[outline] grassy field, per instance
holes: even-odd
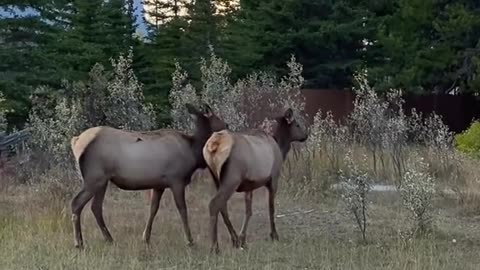
[[[207,205],[213,194],[213,188],[207,181],[194,182],[187,190],[190,223],[196,246],[192,248],[187,248],[181,223],[170,192],[165,193],[153,230],[151,246],[146,246],[141,239],[148,211],[148,204],[143,193],[122,191],[112,188],[108,191],[104,207],[106,221],[115,240],[113,245],[104,243],[88,204],[82,214],[82,224],[86,248],[81,251],[74,248],[69,204],[70,196],[57,196],[55,190],[40,188],[15,186],[0,192],[0,269],[219,269],[477,269],[480,264],[480,215],[464,214],[451,198],[439,197],[435,200],[434,229],[429,236],[413,239],[403,238],[401,232],[408,229],[408,219],[397,193],[382,193],[374,192],[370,194],[371,206],[368,230],[368,243],[361,244],[354,222],[345,211],[338,195],[333,194],[327,198],[293,200],[284,191],[279,194],[277,202],[277,226],[281,240],[274,243],[270,241],[266,192],[260,189],[254,193],[254,209],[248,233],[248,250],[233,249],[225,227],[220,219],[219,232],[221,252],[219,256],[210,255]],[[242,222],[244,207],[242,194],[236,194],[229,202],[229,209],[237,232]]]

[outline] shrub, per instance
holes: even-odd
[[[149,130],[153,128],[155,124],[155,115],[151,104],[145,104],[142,88],[142,86],[136,77],[132,69],[133,55],[131,50],[127,56],[120,55],[118,60],[112,60],[113,76],[107,85],[107,98],[104,110],[108,125],[119,128],[129,130]]]
[[[194,128],[194,124],[191,120],[189,114],[185,108],[185,104],[188,103],[196,104],[200,100],[196,94],[195,89],[191,84],[186,83],[188,79],[188,75],[181,67],[178,63],[174,63],[176,68],[172,75],[172,89],[170,90],[169,99],[172,108],[170,113],[172,118],[173,128],[191,132]]]
[[[226,62],[216,56],[211,46],[211,52],[209,61],[202,58],[200,70],[201,70],[203,87],[201,93],[201,100],[210,105],[225,122],[229,124],[230,129],[237,131],[246,128],[246,114],[237,103],[241,101],[243,93],[239,89],[232,86],[229,78],[231,73],[231,69]]]
[[[373,170],[378,176],[378,161],[381,165],[384,173],[391,168],[394,172],[393,176],[397,178],[401,178],[405,154],[404,150],[407,142],[408,126],[408,122],[405,114],[402,108],[404,101],[401,97],[402,92],[397,90],[392,89],[386,93],[385,97],[380,97],[378,93],[368,84],[366,72],[355,74],[355,79],[356,87],[354,88],[356,96],[354,103],[354,108],[349,117],[349,125],[352,131],[352,140],[362,145],[370,152],[373,163]],[[389,169],[385,158],[390,157],[391,164]]]
[[[59,98],[56,105],[52,111],[48,113],[44,110],[42,103],[33,102],[33,106],[29,116],[28,126],[31,131],[31,138],[28,143],[28,147],[31,151],[32,156],[35,163],[35,167],[41,171],[49,170],[55,167],[61,168],[68,172],[73,167],[73,156],[70,149],[70,138],[78,133],[80,129],[84,127],[85,123],[85,119],[82,114],[81,107],[78,102],[63,98]],[[49,89],[41,89],[45,91],[52,91]],[[34,167],[30,163],[28,166]]]
[[[480,121],[475,121],[471,123],[469,128],[460,134],[455,135],[455,145],[458,150],[471,156],[476,158],[480,158]]]
[[[84,114],[86,118],[85,126],[89,126],[107,125],[107,119],[106,121],[105,111],[107,100],[107,87],[111,76],[107,73],[102,65],[97,63],[91,69],[87,80],[85,81],[74,82],[71,86],[67,86],[67,89],[72,88],[67,92],[71,92],[70,98],[76,98],[81,102],[82,114]]]
[[[209,60],[202,59],[200,70],[201,70],[202,89],[197,91],[191,84],[187,83],[188,74],[176,63],[176,69],[172,76],[173,86],[169,97],[172,107],[171,115],[174,127],[184,130],[191,130],[192,122],[184,107],[185,102],[198,101],[209,104],[222,119],[227,122],[232,130],[240,130],[248,128],[257,128],[270,126],[264,119],[282,114],[287,107],[292,107],[297,114],[304,112],[305,103],[301,94],[300,89],[303,79],[301,75],[302,67],[292,58],[287,64],[290,69],[290,74],[278,81],[274,75],[263,72],[254,73],[234,83],[231,82],[229,77],[231,72],[229,65],[222,59],[216,56],[212,49]]]
[[[403,182],[400,191],[404,206],[410,212],[412,221],[414,225],[413,232],[421,234],[427,232],[430,227],[433,198],[435,191],[435,187],[433,179],[428,172],[428,164],[424,162],[423,158],[419,158],[414,155],[410,159],[407,164],[407,168],[403,178]]]
[[[348,127],[340,124],[335,121],[331,112],[326,112],[325,118],[320,109],[314,117],[313,125],[311,127],[311,131],[307,143],[307,147],[313,151],[314,157],[326,157],[330,168],[329,171],[335,173],[339,171],[341,163],[347,148],[351,143]]]
[[[345,157],[345,162],[347,167],[347,171],[340,171],[340,178],[342,186],[342,198],[348,211],[352,213],[362,236],[363,241],[366,242],[367,217],[368,203],[366,197],[370,190],[370,178],[365,170],[358,166],[353,159],[351,151],[348,151]],[[364,157],[362,166],[367,166],[367,162],[366,157]]]

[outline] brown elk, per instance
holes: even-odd
[[[158,210],[161,197],[165,189],[171,188],[184,228],[185,234],[189,245],[194,245],[189,226],[185,198],[185,187],[190,183],[193,172],[199,168],[206,168],[206,164],[202,154],[202,149],[206,141],[213,132],[227,129],[227,124],[213,113],[210,107],[206,104],[203,113],[190,104],[186,104],[187,111],[196,117],[196,127],[194,135],[188,135],[179,131],[164,129],[139,132],[126,131],[104,126],[89,128],[78,136],[72,138],[71,146],[83,180],[83,188],[73,199],[71,203],[75,246],[81,248],[83,244],[80,219],[82,211],[87,202],[93,198],[91,209],[106,241],[113,242],[112,237],[104,222],[102,206],[109,181],[124,190],[141,190],[152,189],[151,204],[149,216],[143,235],[144,241],[148,243],[150,239],[152,224]]]
[[[245,132],[232,132],[225,130],[213,133],[206,143],[203,149],[203,155],[217,187],[217,193],[209,203],[211,243],[211,251],[219,254],[219,247],[217,237],[217,229],[218,213],[226,208],[227,202],[234,192],[245,192],[245,216],[240,233],[240,247],[246,247],[246,232],[249,220],[252,214],[252,196],[253,190],[265,186],[269,194],[269,214],[272,240],[278,240],[274,217],[275,208],[274,202],[282,165],[291,147],[291,142],[297,141],[303,142],[309,137],[305,127],[296,120],[291,109],[286,109],[284,115],[276,118],[277,126],[275,133],[271,136],[260,130],[252,130]],[[231,232],[232,238],[236,237],[236,231]]]

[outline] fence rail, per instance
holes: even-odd
[[[14,155],[17,148],[20,145],[30,138],[31,135],[30,130],[26,129],[7,135],[5,132],[0,132],[0,156],[9,156]]]

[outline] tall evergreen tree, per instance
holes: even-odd
[[[130,48],[139,43],[134,40],[135,27],[136,29],[133,6],[133,0],[71,0],[64,8],[63,16],[66,22],[66,26],[51,34],[50,40],[52,41],[46,49],[50,55],[56,59],[57,74],[61,74],[61,78],[69,80],[80,80],[86,78],[90,70],[95,63],[100,63],[110,67],[108,59],[118,57],[119,54],[126,54]]]
[[[108,0],[103,7],[103,12],[105,17],[104,26],[106,32],[104,38],[109,41],[104,48],[104,53],[110,57],[115,57],[120,53],[127,53],[130,47],[134,46],[136,40],[132,37],[136,31],[137,23],[136,25],[134,14],[135,9],[133,5],[133,0]]]
[[[256,34],[251,30],[255,28],[255,22],[249,19],[248,11],[255,10],[257,5],[251,6],[244,2],[242,8],[238,6],[240,3],[236,1],[224,0],[218,0],[217,3],[224,7],[223,12],[220,16],[219,21],[219,33],[218,44],[215,49],[219,56],[226,60],[232,68],[232,75],[233,79],[237,79],[246,75],[256,69],[261,65],[261,61],[263,54],[262,45],[256,39]]]
[[[216,15],[216,8],[212,0],[195,0],[192,4],[188,6],[188,18],[189,22],[186,31],[185,45],[188,49],[189,57],[185,59],[185,65],[190,76],[194,83],[199,82],[200,76],[199,64],[202,58],[206,58],[209,54],[210,46],[217,47],[218,43],[218,19]]]
[[[447,0],[397,0],[390,15],[386,16],[378,32],[376,47],[381,56],[381,62],[371,67],[371,76],[376,82],[378,88],[383,89],[394,87],[417,93],[446,93],[456,89],[462,92],[478,91],[478,75],[480,71],[479,59],[480,51],[480,11],[478,1],[464,0],[455,2]]]
[[[93,65],[98,62],[108,64],[109,58],[116,57],[121,53],[126,53],[130,47],[138,47],[139,43],[132,37],[136,27],[133,6],[133,0],[54,0],[36,0],[32,1],[4,1],[0,7],[5,11],[11,11],[11,16],[4,18],[0,21],[0,39],[1,75],[0,86],[5,94],[9,103],[9,109],[14,111],[9,116],[11,121],[21,123],[25,121],[30,104],[29,96],[37,86],[46,85],[54,89],[60,89],[62,79],[73,81],[84,79]],[[19,11],[28,11],[27,16],[18,16]]]
[[[354,70],[363,63],[363,39],[368,38],[372,35],[372,27],[368,22],[369,12],[367,6],[368,1],[356,0],[326,1],[292,0],[263,0],[259,1],[241,0],[239,15],[236,23],[232,23],[232,28],[225,37],[226,45],[224,53],[229,61],[235,61],[237,66],[248,67],[248,62],[256,62],[256,68],[269,69],[281,75],[287,70],[285,64],[291,54],[296,54],[297,58],[304,66],[304,73],[308,87],[325,87],[342,88],[350,85],[351,81],[350,77]],[[230,60],[227,55],[233,55]]]
[[[5,94],[7,111],[11,112],[7,115],[10,123],[21,126],[28,114],[29,106],[29,96],[35,86],[44,82],[44,78],[42,75],[42,67],[43,63],[39,53],[39,50],[45,41],[44,34],[50,26],[43,21],[41,15],[43,1],[39,0],[29,1],[7,0],[0,3],[0,10],[3,10],[0,21],[0,91]]]
[[[142,54],[146,62],[146,67],[140,71],[139,79],[145,84],[144,90],[146,99],[154,105],[157,113],[157,118],[161,125],[168,123],[168,94],[171,87],[171,75],[175,68],[175,62],[177,61],[183,64],[187,63],[191,53],[187,48],[186,43],[185,31],[188,25],[186,16],[187,0],[177,0],[165,1],[151,0],[146,3],[150,6],[146,14],[149,32],[148,40],[143,46]]]

